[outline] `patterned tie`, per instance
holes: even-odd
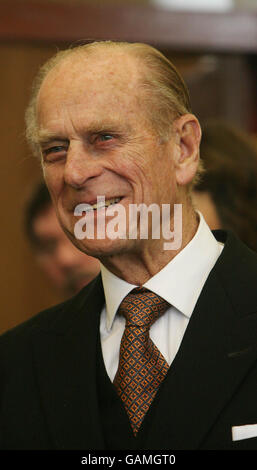
[[[156,393],[168,370],[169,366],[161,353],[149,337],[149,332],[151,325],[166,311],[170,304],[154,293],[144,288],[140,287],[134,289],[125,297],[120,306],[119,313],[125,316],[126,322],[125,330],[121,341],[120,350],[119,366],[114,380],[114,384],[123,403],[130,420],[134,435],[136,436],[142,422],[153,400]]]

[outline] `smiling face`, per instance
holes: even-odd
[[[129,204],[145,203],[148,207],[152,202],[158,204],[169,203],[173,206],[176,201],[176,181],[174,167],[175,137],[165,144],[160,142],[148,118],[143,104],[140,99],[138,65],[136,59],[120,51],[110,54],[102,51],[92,56],[74,54],[65,59],[49,72],[40,89],[37,108],[38,112],[39,136],[42,150],[44,175],[62,226],[73,242],[87,253],[97,256],[113,255],[121,251],[140,250],[147,240],[125,240],[91,239],[77,240],[74,235],[74,226],[78,219],[74,214],[75,207],[81,203],[94,204],[99,196],[105,196],[106,201],[116,199],[125,209],[128,223]]]

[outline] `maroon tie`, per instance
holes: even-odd
[[[115,385],[129,417],[135,437],[142,422],[153,400],[156,393],[168,370],[169,366],[161,353],[149,337],[149,332],[151,325],[170,307],[169,303],[154,293],[145,288],[140,287],[134,289],[125,297],[120,306],[118,313],[124,315],[126,322],[125,330],[121,341],[119,363],[118,369],[113,383]]]

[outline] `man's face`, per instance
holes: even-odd
[[[97,200],[97,196],[104,196],[106,202],[115,200],[124,207],[128,224],[129,205],[144,203],[148,206],[152,203],[158,204],[169,203],[173,206],[176,201],[176,187],[174,171],[173,152],[175,144],[172,140],[167,144],[161,143],[148,120],[138,87],[138,79],[137,64],[134,59],[120,52],[109,54],[102,53],[95,56],[75,56],[67,58],[48,74],[41,88],[38,99],[38,118],[45,178],[57,211],[58,217],[64,229],[73,242],[87,253],[98,256],[116,254],[122,251],[140,250],[146,240],[125,240],[91,239],[77,240],[74,235],[74,226],[78,219],[74,214],[74,209],[78,204],[85,203],[93,205]]]
[[[70,241],[62,230],[58,221],[53,207],[51,205],[38,214],[33,223],[33,232],[37,241],[36,256],[38,262],[41,268],[53,284],[56,287],[66,294],[71,295],[77,292],[97,275],[99,271],[99,263],[97,259],[88,256],[77,249]]]

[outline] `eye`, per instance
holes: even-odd
[[[100,134],[99,133],[98,138],[101,142],[105,142],[113,139],[113,136],[109,134]]]
[[[52,153],[57,153],[62,151],[66,149],[62,146],[54,146],[43,150],[44,155],[48,155]]]
[[[42,148],[42,154],[45,162],[53,162],[57,161],[61,159],[65,156],[68,148],[68,145],[52,145],[52,146],[44,148]]]
[[[96,150],[109,150],[113,145],[116,141],[117,136],[111,133],[106,132],[102,131],[103,132],[99,131],[91,135],[90,140],[90,144],[94,146]]]
[[[40,243],[39,242],[38,250],[39,254],[44,255],[52,255],[56,252],[57,248],[57,241],[55,240],[49,239],[51,240],[45,240]]]

